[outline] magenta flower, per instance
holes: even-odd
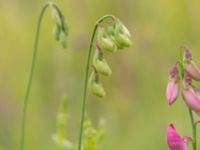
[[[170,149],[171,150],[188,150],[187,146],[187,142],[189,138],[187,137],[181,137],[177,132],[173,124],[169,124],[168,129],[167,127],[167,132],[166,141]]]
[[[200,116],[200,90],[197,88],[193,86],[188,86],[187,88],[183,89],[182,95],[184,100],[188,107],[194,111],[195,112]]]
[[[175,102],[179,95],[180,87],[179,70],[178,72],[177,62],[176,65],[175,63],[170,71],[170,78],[167,85],[166,94],[167,100],[169,104],[170,105],[171,105]]]

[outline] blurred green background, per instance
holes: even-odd
[[[188,111],[180,97],[172,107],[168,107],[165,96],[165,91],[169,69],[179,56],[179,46],[186,43],[192,50],[196,63],[200,65],[200,52],[198,47],[200,47],[200,21],[199,16],[200,4],[200,0],[169,0],[165,1],[157,0],[65,0],[57,0],[55,1],[59,5],[69,23],[70,28],[69,47],[67,50],[63,50],[60,44],[56,43],[52,34],[53,23],[50,10],[45,15],[43,22],[37,62],[29,106],[26,139],[26,149],[31,150],[54,150],[54,144],[51,138],[56,129],[55,120],[60,98],[64,92],[69,95],[69,107],[70,117],[68,125],[68,138],[77,144],[79,125],[81,100],[87,49],[94,24],[98,18],[106,14],[113,14],[121,19],[124,24],[129,28],[133,36],[132,40],[134,44],[131,48],[112,54],[106,54],[107,59],[113,71],[113,75],[103,80],[107,94],[105,98],[99,99],[89,94],[87,104],[87,110],[94,123],[100,118],[104,117],[107,123],[106,129],[107,134],[105,142],[104,150],[168,150],[167,146],[165,142],[165,134],[168,123],[173,122],[179,132],[183,135],[191,135]],[[19,141],[19,134],[23,96],[24,94],[31,61],[32,48],[35,32],[36,22],[41,6],[46,2],[43,0],[0,0],[0,110],[0,150],[12,150],[17,149]]]

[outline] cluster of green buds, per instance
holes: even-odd
[[[104,140],[105,134],[105,123],[103,119],[100,120],[97,128],[95,129],[92,125],[91,121],[87,118],[85,122],[84,123],[84,139],[83,150],[101,150],[102,148],[102,141]]]
[[[63,149],[73,150],[74,148],[73,144],[69,141],[66,138],[67,118],[68,120],[67,105],[67,96],[65,96],[67,95],[63,96],[62,101],[61,101],[59,110],[57,114],[57,132],[54,136],[53,134],[53,139],[59,150],[65,150]]]
[[[63,47],[63,48],[67,48],[68,38],[68,24],[65,19],[63,15],[56,5],[54,4],[52,4],[52,15],[53,19],[55,22],[55,26],[53,32],[54,35],[56,40],[60,42]]]
[[[132,44],[131,39],[131,35],[128,30],[123,23],[116,18],[112,17],[112,22],[109,22],[98,24],[97,31],[97,39],[96,44],[93,44],[95,49],[95,51],[93,59],[93,64],[92,66],[93,70],[90,76],[89,83],[89,85],[91,89],[93,94],[99,97],[103,97],[107,94],[106,93],[103,86],[101,81],[100,80],[100,74],[103,75],[108,76],[112,74],[112,72],[104,56],[104,51],[112,52],[116,52],[117,50],[121,50],[125,48],[130,47]]]

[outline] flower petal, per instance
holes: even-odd
[[[200,70],[197,66],[194,61],[192,61],[190,62],[185,64],[185,71],[195,80],[200,81]]]
[[[180,90],[180,85],[179,80],[173,79],[171,79],[168,83],[166,91],[167,102],[168,100],[169,105],[171,105],[175,102],[179,95],[179,90],[180,92],[179,88]]]
[[[167,143],[170,149],[171,150],[187,150],[187,145],[184,139],[184,138],[181,137],[177,132],[173,124],[169,124],[168,128],[167,129]]]
[[[188,107],[192,109],[192,110],[196,112],[200,112],[200,97],[198,93],[196,93],[194,89],[190,86],[191,87],[186,87],[188,88],[183,89],[182,96],[183,94],[183,98]]]

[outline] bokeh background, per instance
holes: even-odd
[[[179,132],[183,135],[191,135],[188,111],[180,97],[172,107],[168,107],[165,97],[165,91],[169,69],[179,56],[179,47],[182,43],[188,45],[192,50],[196,63],[200,65],[200,53],[199,49],[200,45],[200,21],[199,16],[200,4],[200,0],[180,0],[182,1],[170,0],[165,1],[157,0],[64,0],[54,0],[60,7],[68,21],[70,28],[69,47],[66,51],[53,39],[52,32],[53,25],[50,9],[45,15],[43,22],[37,61],[30,101],[28,113],[26,140],[26,148],[29,150],[51,150],[55,149],[54,144],[51,138],[56,129],[55,120],[57,110],[61,96],[66,92],[69,96],[69,108],[70,118],[68,124],[68,138],[75,143],[77,143],[80,118],[80,109],[87,49],[94,24],[98,18],[106,14],[113,14],[121,19],[128,28],[132,34],[133,47],[113,54],[106,53],[106,57],[113,71],[113,75],[107,78],[103,78],[104,85],[108,95],[104,99],[99,99],[89,94],[87,104],[87,111],[92,120],[95,125],[99,118],[105,118],[107,123],[106,128],[106,136],[104,150],[162,150],[168,150],[167,146],[165,142],[165,134],[168,123],[173,122]],[[31,59],[32,49],[37,19],[41,6],[46,2],[42,0],[0,0],[0,150],[12,150],[17,149],[19,141],[20,123],[23,97],[27,81]]]

